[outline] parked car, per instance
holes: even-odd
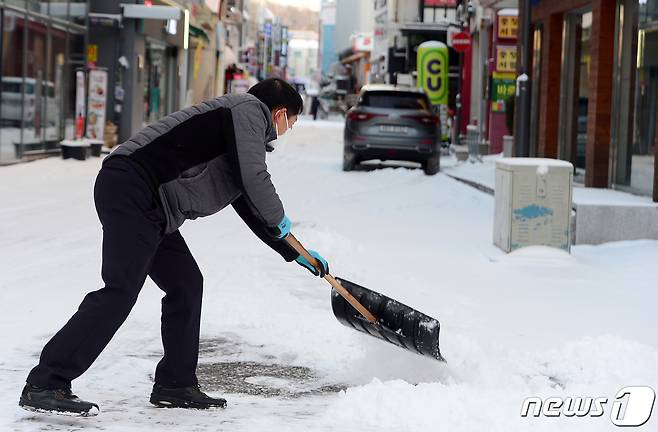
[[[35,110],[37,103],[36,97],[37,81],[35,78],[10,77],[2,77],[2,88],[1,117],[3,122],[19,125],[23,119],[28,125],[33,123],[35,119]],[[41,96],[45,98],[46,104],[45,108],[48,113],[48,123],[54,123],[59,112],[55,97],[55,90],[54,83],[49,81],[41,81]],[[24,106],[21,110],[21,102],[23,94],[23,84],[25,87],[25,99]],[[41,103],[44,104],[44,99],[41,99]]]
[[[363,87],[356,105],[347,112],[344,133],[344,146],[343,171],[350,171],[360,162],[368,160],[394,160],[420,162],[427,175],[434,175],[439,171],[440,161],[440,132],[439,117],[432,107],[426,94],[420,89],[382,84],[372,84]]]

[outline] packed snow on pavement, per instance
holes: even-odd
[[[155,365],[160,357],[159,314],[161,291],[148,280],[130,317],[90,370],[74,383],[74,393],[101,406],[100,416],[86,419],[42,415],[23,411],[17,404],[20,391],[44,344],[72,315],[86,292],[100,288],[101,228],[93,208],[92,189],[101,160],[74,161],[55,158],[0,168],[0,331],[3,342],[0,346],[0,430],[217,431],[361,430],[366,431],[615,431],[608,414],[617,391],[625,386],[644,385],[658,389],[657,241],[638,241],[573,247],[571,254],[543,247],[526,248],[507,255],[492,245],[494,198],[442,174],[426,177],[420,169],[386,167],[342,173],[342,123],[301,121],[268,158],[269,169],[298,239],[328,259],[332,273],[388,295],[441,321],[441,349],[447,364],[417,356],[344,327],[332,316],[329,285],[295,264],[288,264],[255,237],[230,208],[210,217],[186,222],[181,229],[205,276],[199,375],[205,390],[228,398],[228,409],[204,411],[153,408],[148,402]],[[600,417],[520,418],[522,402],[529,396],[608,397],[607,413]],[[658,424],[656,412],[639,430],[655,430]]]

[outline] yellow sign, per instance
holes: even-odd
[[[98,48],[99,47],[95,44],[88,44],[87,49],[87,61],[93,63],[97,62]]]
[[[517,39],[518,21],[518,16],[510,16],[498,15],[498,38],[507,39]]]
[[[496,53],[496,71],[501,72],[512,72],[516,71],[516,59],[517,55],[516,46],[498,45]]]
[[[418,86],[424,90],[433,105],[448,104],[448,70],[449,66],[448,57],[448,48],[446,44],[438,41],[428,41],[418,45],[417,58],[417,66]]]
[[[194,53],[193,77],[195,79],[196,79],[198,75],[201,62],[203,43],[200,39],[196,46]]]

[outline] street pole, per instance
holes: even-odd
[[[531,37],[531,0],[519,0],[522,4],[521,31],[521,64],[520,73],[516,80],[515,129],[515,138],[514,155],[518,157],[529,157],[530,126],[531,86],[529,74],[530,68],[530,59],[532,54]]]
[[[460,144],[461,126],[462,111],[461,92],[462,85],[463,53],[459,51],[459,59],[457,87],[457,92],[455,100],[456,111],[455,116],[455,131],[453,132],[454,140],[453,144],[457,145]],[[460,29],[461,31],[461,24]]]
[[[458,54],[458,66],[457,89],[457,93],[455,99],[455,106],[456,110],[455,117],[455,129],[452,133],[454,146],[460,144],[462,109],[461,95],[462,91],[463,60],[463,54],[460,50]],[[462,0],[458,7],[457,20],[459,27],[459,31],[463,33],[464,27],[464,16],[467,15],[466,9],[467,7],[466,2]]]

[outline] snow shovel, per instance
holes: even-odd
[[[323,277],[332,287],[332,310],[337,319],[344,325],[418,354],[441,361],[445,361],[439,350],[439,337],[440,325],[439,321],[395,300],[346,280],[327,274]],[[286,238],[288,243],[317,269],[320,266],[299,241],[290,233]]]

